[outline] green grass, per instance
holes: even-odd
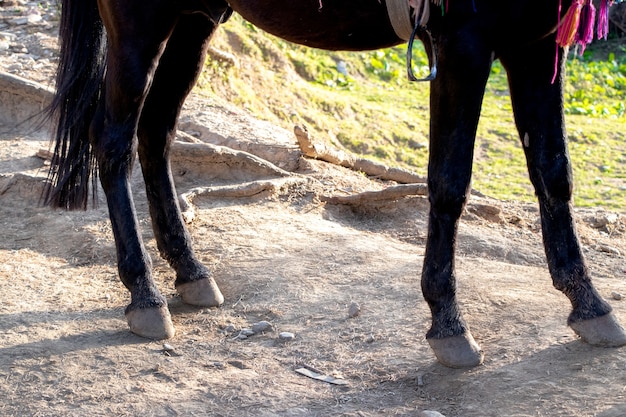
[[[237,56],[239,67],[208,62],[197,91],[224,98],[260,117],[292,130],[294,124],[304,124],[315,136],[352,152],[425,175],[428,156],[428,108],[429,84],[411,83],[405,77],[405,46],[370,52],[329,52],[295,45],[264,33],[235,15],[217,34],[212,45]],[[567,63],[568,82],[565,93],[567,126],[575,177],[575,205],[580,206],[599,206],[626,212],[626,58],[625,47],[616,43],[615,50],[597,59],[592,48],[581,58],[570,58]],[[497,62],[489,80],[477,136],[473,180],[474,188],[488,195],[505,200],[534,201],[534,194],[529,182],[524,157],[514,124],[505,72]],[[413,52],[416,70],[426,72],[427,59],[420,47]],[[349,75],[342,75],[336,68],[339,61],[344,61]]]

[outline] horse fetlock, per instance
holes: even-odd
[[[484,357],[483,352],[469,331],[460,335],[442,338],[426,338],[429,344],[433,350],[437,359],[442,365],[453,368],[467,368],[477,366],[483,363]]]
[[[160,340],[174,337],[175,331],[167,305],[159,307],[145,308],[138,308],[130,309],[125,313],[127,321],[131,331],[139,336],[151,339]]]
[[[617,347],[626,345],[626,332],[615,316],[611,312],[602,316],[586,320],[574,322],[570,322],[569,325],[582,340],[594,346],[609,347]]]
[[[176,288],[183,301],[187,304],[202,307],[219,307],[224,301],[224,297],[219,288],[212,277],[209,277],[185,283],[176,284]]]

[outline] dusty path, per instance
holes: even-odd
[[[451,370],[436,364],[423,337],[428,325],[428,311],[417,286],[423,251],[427,203],[422,196],[355,209],[321,203],[320,195],[380,188],[381,184],[347,170],[323,163],[303,160],[300,171],[310,180],[272,194],[267,193],[248,198],[195,198],[196,218],[190,227],[199,255],[214,270],[227,301],[221,309],[190,309],[180,303],[173,288],[172,273],[158,256],[150,232],[140,179],[135,179],[141,222],[153,258],[160,287],[170,299],[178,333],[165,350],[162,343],[143,340],[129,333],[122,315],[128,296],[116,276],[113,244],[105,209],[68,213],[36,206],[45,168],[42,160],[34,156],[46,140],[3,124],[0,150],[0,295],[0,370],[2,415],[106,415],[343,416],[412,415],[429,408],[449,416],[620,416],[626,413],[625,349],[595,349],[580,342],[564,324],[569,309],[565,297],[552,288],[543,260],[535,208],[474,197],[461,227],[458,264],[461,305],[487,358],[484,365],[468,371]],[[582,239],[599,288],[604,297],[626,292],[624,253],[624,218],[600,211],[579,212]],[[238,183],[232,177],[207,179],[187,166],[179,179],[180,191],[203,184]],[[331,385],[296,374],[295,369],[304,365],[349,382],[344,386]],[[273,331],[238,340],[239,331],[263,319],[273,323]],[[626,323],[625,301],[612,300],[617,316]],[[354,302],[361,306],[361,314],[349,319],[349,308]],[[277,335],[284,331],[296,334],[294,341],[282,342]],[[597,229],[601,220],[610,222]]]
[[[626,349],[599,349],[581,343],[565,325],[569,307],[566,298],[552,288],[543,258],[536,207],[473,197],[463,220],[459,240],[458,277],[463,311],[486,355],[485,365],[469,370],[450,370],[436,363],[423,337],[430,319],[419,289],[427,203],[422,196],[352,208],[320,202],[322,196],[381,189],[385,184],[328,164],[295,158],[292,133],[261,123],[222,103],[191,102],[184,127],[201,138],[228,139],[230,145],[258,151],[283,149],[285,168],[298,171],[305,181],[247,198],[195,198],[195,219],[189,226],[199,255],[214,272],[227,300],[220,309],[191,309],[181,304],[173,289],[173,274],[158,256],[151,234],[140,178],[134,180],[140,218],[161,290],[168,296],[178,334],[167,344],[144,340],[129,333],[122,313],[129,296],[117,278],[112,237],[105,209],[68,213],[37,206],[46,166],[36,153],[47,146],[46,136],[2,119],[0,137],[0,416],[416,416],[423,410],[435,410],[448,417],[499,416],[591,416],[614,417],[626,415]],[[610,301],[622,323],[626,323],[626,302],[613,294],[626,294],[625,216],[598,210],[577,210],[581,238],[598,289]],[[198,186],[236,184],[255,179],[256,172],[216,172],[187,165],[175,167],[180,193]],[[346,381],[347,385],[333,385],[307,378],[294,371],[303,366]],[[242,340],[240,331],[263,319],[272,323],[274,329]],[[205,124],[208,110],[232,131],[226,132]],[[279,332],[292,332],[296,339],[282,342]],[[360,315],[348,317],[352,304],[360,305]]]

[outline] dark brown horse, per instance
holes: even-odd
[[[106,196],[116,244],[119,274],[132,296],[125,313],[132,332],[153,339],[171,338],[174,332],[166,301],[151,277],[151,263],[140,237],[129,180],[132,162],[137,151],[145,181],[155,237],[161,254],[176,272],[176,288],[185,303],[200,306],[219,306],[224,300],[208,269],[200,263],[194,253],[178,206],[168,158],[181,107],[202,69],[208,42],[219,25],[225,22],[234,10],[258,27],[287,40],[309,46],[334,50],[375,49],[403,43],[391,23],[387,9],[392,0],[152,0],[64,0],[62,6],[60,63],[57,78],[57,94],[50,112],[57,122],[56,150],[46,197],[49,204],[70,209],[86,208],[97,170]],[[521,136],[532,183],[538,196],[546,255],[554,285],[568,297],[573,307],[567,322],[582,339],[594,345],[615,346],[626,345],[626,334],[592,285],[575,230],[571,207],[572,173],[565,135],[562,94],[564,50],[555,44],[559,0],[452,0],[443,14],[434,8],[426,25],[437,48],[438,74],[431,87],[430,155],[428,177],[430,209],[427,246],[421,280],[423,294],[432,311],[432,326],[426,337],[440,362],[453,367],[478,365],[484,358],[460,313],[455,290],[455,243],[458,221],[469,194],[474,141],[485,85],[494,59],[499,59],[507,71],[517,128]],[[563,0],[563,11],[568,9],[572,1]]]

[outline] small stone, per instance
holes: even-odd
[[[230,365],[239,369],[249,369],[249,366],[243,362],[239,360],[232,360],[227,362]]]
[[[589,223],[591,227],[601,229],[599,228],[604,228],[617,222],[618,218],[617,214],[611,213],[601,213],[590,219],[589,218]]]
[[[348,317],[351,318],[357,317],[360,314],[361,308],[359,304],[355,302],[354,302],[349,306],[348,313]]]
[[[445,417],[444,415],[436,411],[428,410],[424,410],[418,414],[418,417]]]
[[[34,24],[38,23],[42,21],[42,17],[38,14],[34,13],[33,14],[29,14],[27,17],[27,23],[30,24]]]
[[[366,337],[365,342],[368,343],[373,343],[375,340],[374,336],[371,334],[370,334]]]
[[[291,341],[295,339],[295,334],[290,332],[281,332],[279,335],[279,339],[283,341]]]
[[[254,323],[251,328],[252,331],[256,334],[264,332],[273,330],[273,326],[270,322],[266,321],[259,321],[261,322]]]
[[[240,331],[240,335],[249,336],[251,336],[255,334],[255,333],[252,329],[246,328],[245,328]]]
[[[617,248],[604,244],[599,244],[594,246],[594,249],[598,251],[618,256],[621,256],[621,252]]]
[[[223,329],[224,334],[225,333],[233,333],[236,329],[234,325],[230,324]]]
[[[28,22],[28,18],[26,17],[19,17],[11,20],[10,23],[17,26],[24,25],[26,25]]]
[[[166,356],[176,356],[174,357],[182,356],[182,355],[175,351],[174,347],[172,345],[165,343],[162,346],[162,353]]]
[[[621,300],[623,297],[621,293],[617,292],[612,292],[611,295],[614,300]]]

